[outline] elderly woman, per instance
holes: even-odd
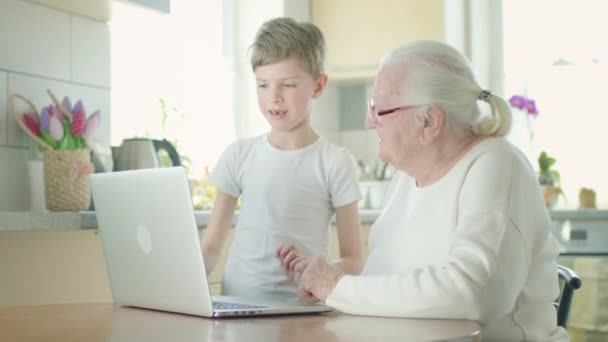
[[[556,325],[556,311],[551,302],[559,293],[555,260],[559,251],[551,235],[549,218],[534,172],[525,156],[504,138],[511,125],[511,113],[505,100],[479,87],[468,60],[455,49],[441,42],[417,41],[397,48],[382,59],[369,105],[368,127],[376,130],[379,138],[379,157],[396,168],[386,206],[372,227],[369,239],[369,255],[361,275],[346,275],[322,257],[305,258],[299,255],[293,246],[280,246],[276,253],[297,284],[299,296],[310,301],[321,301],[343,312],[352,314],[420,318],[470,319],[481,323],[484,340],[527,341],[567,341],[568,337],[564,329]],[[490,106],[491,114],[482,116],[478,107],[480,101]]]

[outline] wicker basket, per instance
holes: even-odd
[[[22,95],[12,94],[9,98],[9,110],[15,118],[20,128],[34,140],[43,150],[43,169],[46,203],[47,209],[54,211],[75,211],[89,209],[91,198],[88,177],[94,169],[91,159],[91,153],[89,148],[77,149],[55,149],[30,131],[22,119],[15,102],[19,99],[29,105],[29,112],[34,113],[36,117],[40,118],[40,114],[33,103]],[[60,104],[52,91],[46,90],[54,104],[58,107],[65,117],[71,117],[70,113]]]
[[[88,177],[93,170],[89,148],[84,149],[70,150],[54,150],[48,149],[43,152],[43,169],[45,189],[46,203],[47,209],[54,211],[75,211],[88,209],[90,205],[91,199]]]

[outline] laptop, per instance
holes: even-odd
[[[222,296],[212,297],[207,279],[187,176],[183,167],[172,167],[92,174],[90,180],[93,201],[114,302],[120,305],[167,311],[214,318],[225,317],[263,315],[296,314],[327,312],[333,310],[325,305],[308,303],[294,299],[290,301],[283,298],[246,298]]]

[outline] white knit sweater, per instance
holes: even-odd
[[[503,138],[489,138],[476,145],[439,181],[427,187],[418,188],[413,178],[401,172],[395,175],[386,207],[371,229],[369,241],[369,255],[361,276],[345,275],[325,302],[332,307],[350,314],[424,318],[469,319],[481,323],[483,341],[568,341],[568,336],[564,329],[556,326],[556,311],[551,302],[559,295],[555,260],[559,251],[550,231],[550,221],[533,170],[524,156]]]

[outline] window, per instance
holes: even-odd
[[[232,81],[233,75],[231,59],[225,55],[225,38],[223,34],[223,20],[228,14],[223,11],[222,0],[193,1],[189,0],[173,0],[169,14],[159,12],[124,2],[114,1],[111,26],[112,85],[111,89],[112,103],[111,111],[112,145],[119,145],[123,139],[134,137],[165,138],[176,143],[181,156],[189,162],[190,175],[194,178],[201,178],[205,167],[214,165],[224,148],[235,139]]]
[[[557,158],[556,169],[561,173],[561,184],[566,196],[567,202],[562,201],[560,206],[574,208],[578,206],[578,193],[583,186],[596,190],[598,206],[608,207],[608,164],[603,159],[608,141],[605,99],[605,81],[608,75],[608,46],[604,43],[608,25],[604,15],[608,9],[608,2],[601,0],[570,1],[564,0],[510,0],[503,2],[505,85],[505,95],[521,94],[536,101],[539,113],[538,117],[527,119],[523,112],[514,110],[514,126],[510,137],[527,155],[533,166],[537,167],[537,157],[542,150]],[[529,132],[534,132],[531,140]]]

